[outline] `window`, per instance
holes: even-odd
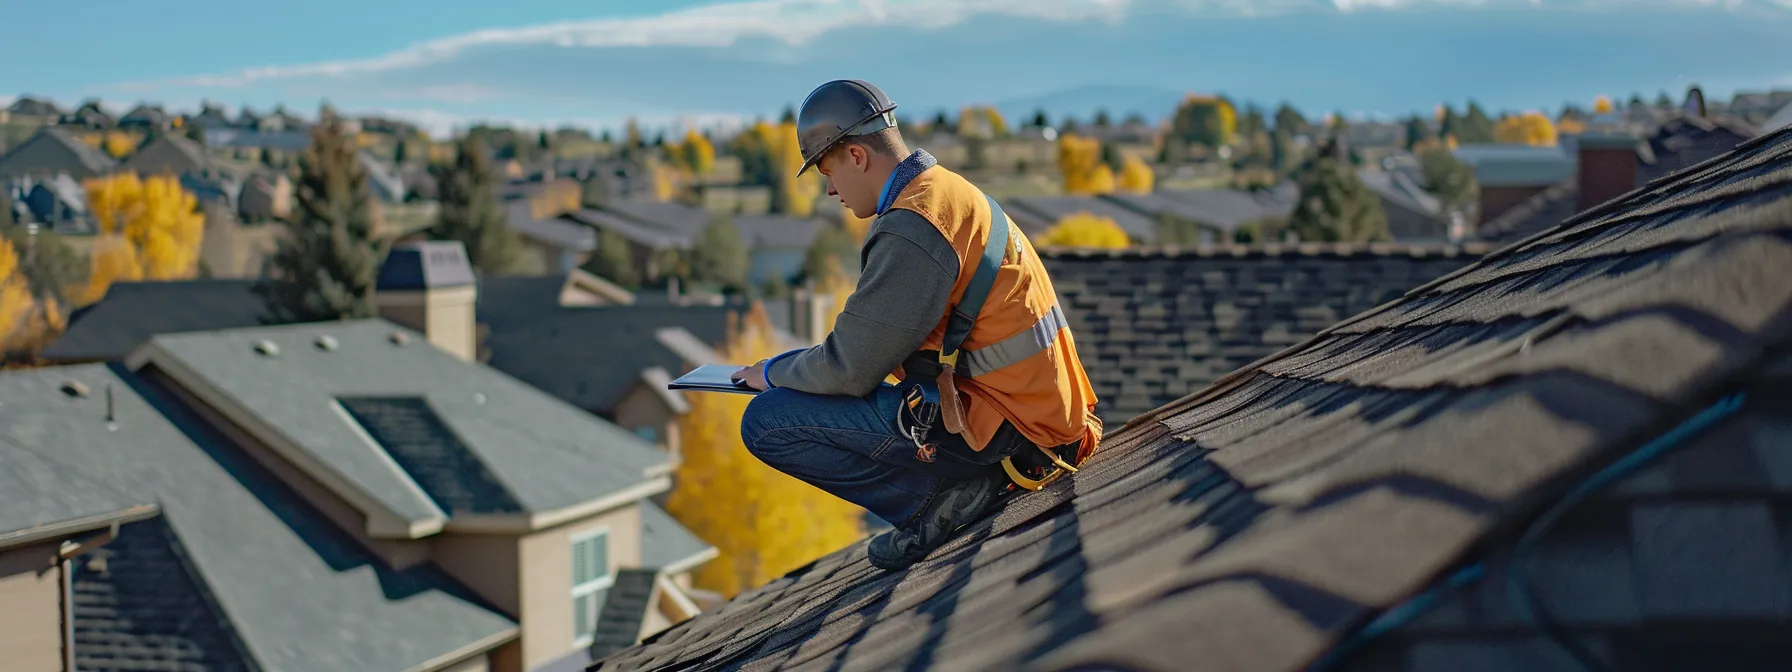
[[[574,612],[574,632],[575,646],[584,646],[590,643],[596,626],[605,591],[611,584],[613,579],[608,560],[608,529],[602,529],[578,535],[572,538],[572,597]]]
[[[657,444],[659,439],[659,433],[657,428],[652,426],[638,426],[634,431],[639,437],[648,442]]]

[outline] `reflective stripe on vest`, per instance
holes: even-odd
[[[974,350],[965,350],[960,357],[960,365],[966,377],[973,377],[1004,368],[1024,360],[1051,347],[1061,329],[1068,328],[1067,319],[1059,306],[1054,305],[1047,313],[1027,329],[996,343]]]

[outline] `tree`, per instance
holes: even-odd
[[[1417,115],[1413,115],[1406,121],[1406,131],[1405,148],[1411,151],[1433,139],[1430,127]]]
[[[775,134],[772,127],[761,119],[733,138],[728,147],[728,152],[740,160],[742,167],[742,182],[749,185],[775,186],[779,180],[775,158]]]
[[[1666,109],[1674,107],[1674,101],[1665,89],[1660,91],[1654,101],[1654,106],[1658,108]]]
[[[141,179],[134,173],[122,173],[114,176],[89,180],[85,184],[91,212],[99,225],[100,235],[93,248],[94,264],[85,298],[89,301],[100,300],[114,280],[170,280],[194,277],[204,230],[204,218],[193,195],[183,190],[175,176],[159,176]]]
[[[1602,94],[1596,97],[1593,107],[1593,114],[1608,114],[1613,112],[1613,104],[1610,98]]]
[[[1101,160],[1101,143],[1095,139],[1067,133],[1058,138],[1058,162],[1062,176],[1064,192],[1068,194],[1093,195],[1113,192],[1113,170]]]
[[[1526,144],[1536,146],[1555,146],[1557,139],[1557,129],[1547,116],[1539,112],[1528,112],[1523,114],[1504,118],[1494,128],[1494,140],[1501,143],[1516,144]]]
[[[102,142],[102,148],[110,156],[114,158],[123,158],[133,152],[138,146],[137,141],[127,134],[120,131],[109,131],[104,134]]]
[[[639,286],[640,276],[635,267],[628,240],[613,230],[604,229],[598,234],[597,248],[588,260],[582,265],[582,269],[628,289],[634,289]]]
[[[256,284],[255,291],[264,300],[271,323],[289,323],[372,317],[376,314],[373,297],[378,269],[389,249],[390,241],[379,234],[366,170],[356,158],[356,150],[342,120],[326,106],[311,133],[311,144],[300,156],[295,210],[282,224],[286,231],[269,260],[265,277]]]
[[[1050,127],[1048,116],[1043,108],[1035,110],[1030,126],[1041,129]]]
[[[691,249],[690,267],[694,281],[718,285],[726,289],[744,290],[750,263],[749,252],[741,235],[730,219],[722,214],[712,217]]]
[[[814,202],[820,191],[819,172],[811,170],[799,177],[797,173],[803,162],[794,122],[780,124],[775,128],[768,126],[754,130],[768,135],[765,144],[773,149],[772,157],[774,162],[776,180],[772,211],[800,218],[810,217],[813,212]]]
[[[1261,109],[1254,104],[1247,104],[1243,113],[1239,118],[1237,124],[1237,134],[1248,137],[1252,134],[1259,132],[1265,132],[1269,130],[1268,123]]]
[[[1438,138],[1454,138],[1458,141],[1462,141],[1462,119],[1450,105],[1446,104],[1441,106],[1438,118],[1439,122]]]
[[[1119,179],[1119,190],[1126,193],[1147,194],[1153,191],[1155,178],[1155,174],[1151,167],[1135,156],[1127,156],[1124,160]]]
[[[1229,145],[1237,129],[1237,114],[1232,104],[1223,97],[1201,96],[1189,94],[1175,112],[1171,125],[1171,134],[1191,144],[1214,148]]]
[[[1201,244],[1203,235],[1202,229],[1198,223],[1168,214],[1162,214],[1157,218],[1154,228],[1154,241],[1157,245],[1166,246],[1193,246]]]
[[[26,279],[21,271],[20,258],[11,241],[0,237],[0,342],[9,355],[14,349],[14,333],[24,325],[35,304]]]
[[[539,131],[537,141],[538,148],[542,150],[544,154],[548,153],[552,148],[552,142],[549,133],[544,129]]]
[[[1093,125],[1098,128],[1105,129],[1111,127],[1111,119],[1108,112],[1104,107],[1097,111],[1093,121]]]
[[[1337,242],[1371,242],[1391,239],[1379,197],[1366,187],[1347,158],[1348,152],[1339,138],[1334,137],[1327,140],[1313,158],[1303,165],[1296,177],[1299,193],[1297,204],[1287,225],[1304,241]]]
[[[1085,212],[1079,212],[1063,217],[1041,236],[1038,245],[1050,247],[1074,247],[1115,249],[1130,246],[1130,241],[1126,233],[1112,219]]]
[[[740,423],[750,397],[744,395],[690,394],[691,411],[680,418],[683,458],[674,477],[676,485],[667,499],[667,509],[679,522],[720,551],[718,557],[693,571],[694,585],[730,597],[746,589],[756,587],[810,561],[852,543],[863,535],[863,510],[770,467],[753,457],[741,442]],[[729,319],[727,340],[722,355],[729,361],[759,361],[783,351],[762,305],[755,303],[742,319]]]
[[[0,227],[6,240],[20,253],[20,265],[18,269],[29,285],[31,293],[39,302],[65,306],[73,299],[84,298],[84,288],[80,285],[88,276],[87,260],[62,238],[45,227],[40,227],[34,232],[27,226],[10,223],[10,206],[4,198],[4,191],[0,189]]]
[[[649,259],[650,265],[649,274],[651,281],[658,283],[671,279],[690,280],[691,274],[690,254],[682,250],[671,247],[655,249]]]
[[[508,222],[498,203],[497,179],[488,163],[485,147],[475,136],[461,141],[455,163],[450,166],[431,169],[439,186],[439,207],[437,221],[426,233],[431,239],[460,241],[473,268],[485,274],[501,274],[523,272],[531,266],[521,238]]]
[[[202,147],[204,147],[206,143],[204,128],[200,126],[189,125],[184,127],[183,132],[186,137]]]
[[[969,138],[992,138],[1007,135],[1007,126],[1005,120],[999,112],[992,107],[986,106],[967,106],[961,110],[956,127],[958,136]]]
[[[1279,105],[1274,115],[1275,129],[1279,131],[1284,130],[1293,135],[1298,135],[1307,132],[1307,123],[1303,115],[1291,105],[1285,102]]]
[[[837,275],[843,274],[845,269],[856,265],[856,257],[859,251],[859,247],[852,234],[841,226],[823,225],[805,252],[805,259],[802,267],[804,276],[811,281],[819,283],[835,280]]]
[[[794,124],[796,120],[796,113],[795,108],[787,104],[784,108],[779,119],[779,123],[783,124],[787,123]]]
[[[1457,135],[1459,141],[1466,144],[1487,143],[1496,141],[1493,136],[1494,123],[1477,102],[1471,100],[1463,117],[1461,131]]]
[[[936,114],[930,124],[929,132],[934,133],[941,133],[953,127],[945,110],[941,109]]]
[[[1418,152],[1423,188],[1435,195],[1448,207],[1465,208],[1475,203],[1478,198],[1478,188],[1473,169],[1455,157],[1449,149],[1434,142],[1428,146],[1422,146]]]
[[[675,166],[696,176],[706,175],[713,169],[715,154],[715,150],[709,139],[694,129],[689,129],[682,140],[671,147],[668,152]]]
[[[394,149],[394,164],[398,166],[402,166],[407,162],[408,156],[407,147],[409,143],[403,139],[399,139],[396,143]]]
[[[1293,172],[1299,165],[1301,161],[1301,153],[1294,140],[1292,131],[1278,127],[1271,136],[1271,165],[1274,172],[1281,177]]]

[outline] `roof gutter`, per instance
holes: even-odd
[[[63,538],[98,529],[110,529],[115,536],[117,526],[154,517],[160,513],[159,505],[145,504],[96,516],[90,516],[9,533],[0,534],[0,550],[26,545],[50,539]],[[72,558],[107,542],[112,537],[108,537],[103,541],[85,545],[80,552],[71,554],[59,552],[61,559]]]

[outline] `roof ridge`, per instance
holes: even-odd
[[[1489,253],[1497,248],[1493,244],[1474,241],[1459,243],[1395,242],[1328,242],[1220,244],[1186,246],[1158,245],[1108,249],[1049,246],[1036,248],[1041,257],[1051,259],[1118,259],[1288,257],[1381,257],[1406,256],[1422,258],[1435,257],[1475,256]]]

